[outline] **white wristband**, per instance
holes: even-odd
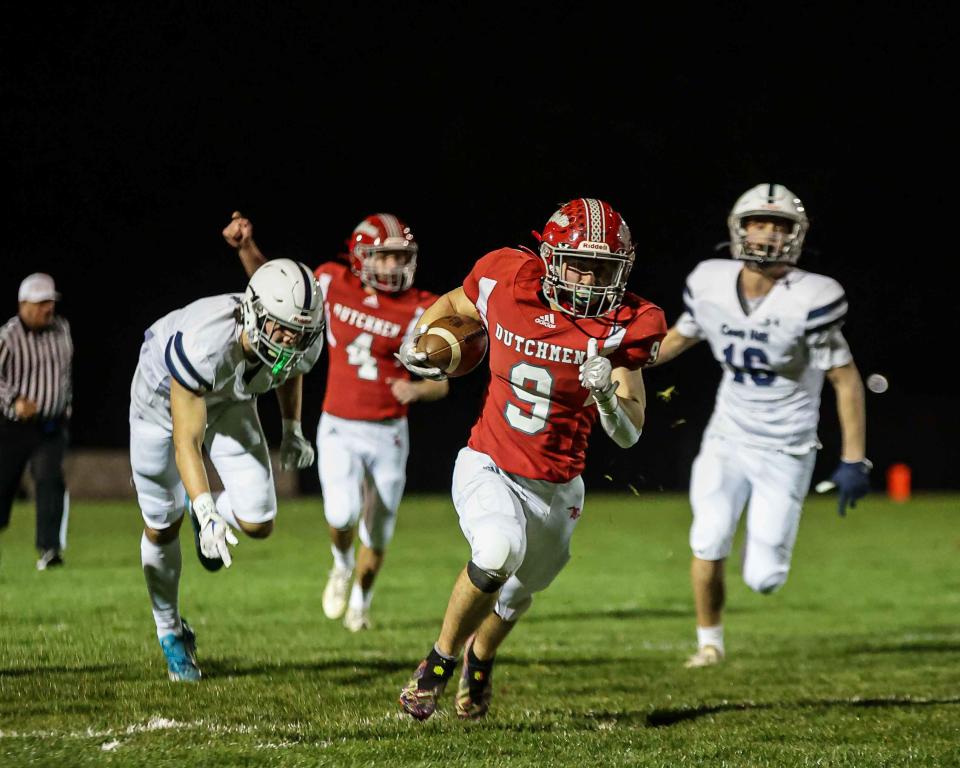
[[[601,424],[606,432],[620,448],[629,448],[637,442],[641,434],[620,405],[619,398],[614,394],[610,400],[604,400],[602,406],[600,400],[597,401]]]

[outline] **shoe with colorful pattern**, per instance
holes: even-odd
[[[430,717],[436,709],[437,703],[452,675],[456,660],[443,658],[433,649],[430,654],[419,664],[412,677],[400,692],[399,702],[402,709],[416,719],[422,721]]]
[[[467,642],[464,653],[464,658],[456,696],[455,706],[457,714],[460,719],[478,720],[484,717],[488,712],[492,698],[492,682],[493,660],[479,663],[472,651],[474,638],[472,636]]]

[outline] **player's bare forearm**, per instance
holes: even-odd
[[[865,457],[865,444],[866,422],[864,385],[854,361],[845,365],[829,370],[826,375],[835,389],[838,413],[842,436],[842,459],[849,462],[862,461]]]
[[[420,320],[420,325],[429,325],[440,318],[456,314],[464,315],[480,321],[480,316],[476,307],[466,295],[461,286],[443,295],[425,311]]]
[[[249,278],[266,260],[253,239],[253,223],[238,211],[234,211],[230,222],[224,229],[222,233],[225,240],[231,247],[237,250],[243,266]]]
[[[417,393],[417,401],[422,402],[430,402],[442,399],[449,393],[449,384],[447,380],[435,381],[425,379],[414,383],[413,385]]]
[[[203,493],[209,493],[210,489],[202,457],[202,446],[205,433],[207,412],[204,397],[196,395],[180,385],[176,380],[171,380],[170,400],[176,463],[181,480],[190,499],[195,499]]]
[[[626,368],[621,367],[613,369],[610,380],[618,385],[616,391],[621,407],[638,431],[643,429],[645,419],[646,394],[641,370],[632,371]]]
[[[302,376],[298,375],[289,379],[283,384],[276,388],[277,396],[282,419],[286,420],[301,421],[302,399]]]
[[[653,367],[661,365],[674,359],[688,349],[696,345],[701,339],[687,337],[680,333],[675,326],[670,328],[660,345],[656,361],[648,367]]]
[[[248,277],[252,277],[254,273],[267,260],[258,247],[252,239],[242,245],[237,250],[242,264]]]

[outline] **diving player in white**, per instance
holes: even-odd
[[[696,668],[717,663],[725,656],[722,615],[725,600],[724,567],[743,508],[747,506],[747,531],[741,566],[745,584],[764,595],[785,584],[804,500],[815,464],[820,398],[824,375],[835,388],[842,439],[841,463],[831,478],[839,490],[839,514],[868,492],[871,464],[865,457],[865,413],[863,384],[840,328],[848,311],[842,287],[834,279],[795,268],[809,224],[801,200],[780,184],[760,184],[738,198],[728,218],[733,258],[702,261],[689,275],[684,293],[685,310],[662,342],[657,365],[667,362],[704,339],[724,370],[714,410],[692,469],[689,493],[694,516],[689,539],[693,553],[691,576],[697,619],[698,650],[685,665]]]
[[[201,674],[195,658],[195,635],[179,614],[178,599],[181,559],[178,535],[186,503],[190,508],[198,555],[208,571],[231,565],[229,545],[239,543],[231,527],[259,539],[271,534],[277,505],[267,445],[256,409],[256,396],[276,388],[283,422],[281,462],[284,469],[312,465],[315,452],[300,428],[302,377],[316,363],[323,345],[324,316],[318,287],[309,268],[287,258],[265,263],[251,278],[244,294],[229,294],[200,299],[157,320],[146,332],[131,389],[130,422],[133,478],[145,524],[141,545],[141,558],[159,638],[171,680],[199,681]],[[204,446],[226,490],[214,501],[202,458]]]

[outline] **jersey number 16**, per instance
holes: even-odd
[[[734,373],[734,382],[743,383],[748,375],[756,386],[770,386],[777,377],[776,373],[766,368],[756,366],[769,366],[769,361],[765,352],[761,349],[750,347],[743,350],[742,365],[737,365],[734,360],[735,350],[734,345],[730,344],[723,351],[725,361]]]

